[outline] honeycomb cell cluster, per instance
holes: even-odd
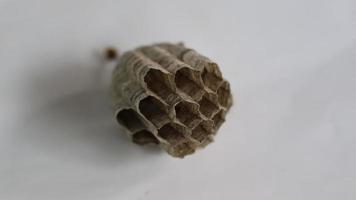
[[[125,53],[120,57],[118,65],[113,72],[111,93],[116,119],[127,131],[127,135],[136,143],[141,145],[150,144],[157,144],[174,157],[183,157],[190,154],[212,142],[213,138],[224,121],[227,112],[232,104],[232,97],[229,83],[222,76],[217,64],[193,50],[186,47],[182,44],[161,43],[142,47]]]

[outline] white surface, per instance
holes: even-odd
[[[258,200],[331,199],[354,200],[356,196],[356,127],[356,2],[352,0],[285,0],[217,1],[213,2],[201,1],[102,1],[62,1],[0,0],[0,200],[27,199],[42,200],[55,199],[154,199],[229,199]],[[161,41],[182,41],[218,62],[224,75],[231,83],[235,99],[235,104],[214,143],[203,150],[182,160],[172,158],[158,151],[139,147],[128,142],[112,118],[106,95],[110,67],[104,68],[96,53],[107,45],[114,45],[125,51],[139,45]]]

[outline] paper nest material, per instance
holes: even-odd
[[[212,142],[215,135],[221,125],[225,120],[225,116],[232,104],[232,97],[229,83],[223,78],[218,65],[195,51],[186,47],[182,44],[161,43],[142,47],[125,53],[120,57],[118,65],[113,72],[111,93],[116,120],[127,130],[127,135],[136,143],[141,145],[150,144],[157,144],[171,155],[175,157],[183,157],[190,154]]]

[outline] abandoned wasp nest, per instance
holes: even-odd
[[[119,59],[119,63],[113,72],[112,85],[112,97],[116,120],[126,129],[133,142],[142,145],[153,143],[157,144],[174,157],[182,157],[194,153],[196,149],[203,147],[212,142],[215,134],[225,119],[226,114],[232,104],[232,97],[229,83],[224,80],[217,64],[193,50],[186,47],[182,44],[161,43],[148,46],[143,46],[123,54]]]

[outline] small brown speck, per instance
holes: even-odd
[[[105,50],[105,57],[109,60],[113,60],[117,58],[118,56],[118,52],[115,48],[111,47],[107,47]]]

